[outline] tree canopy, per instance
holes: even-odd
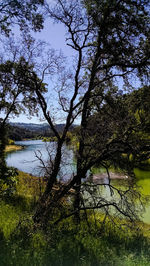
[[[43,28],[43,18],[41,13],[38,8],[44,4],[44,0],[36,0],[38,1],[31,0],[27,0],[23,1],[19,0],[8,0],[4,1],[1,1],[0,6],[1,17],[0,21],[0,25],[1,33],[6,33],[4,34],[9,35],[10,30],[11,32],[12,27],[18,24],[22,30],[30,26],[34,30],[39,30]]]
[[[35,95],[35,86],[40,86],[40,91],[46,92],[45,86],[33,71],[33,67],[29,65],[22,56],[18,61],[14,62],[10,61],[6,61],[5,63],[0,64],[0,111],[3,115],[0,121],[0,179],[6,180],[7,172],[7,168],[5,160],[5,148],[7,141],[7,136],[6,132],[8,119],[14,115],[18,115],[23,112],[25,113],[27,109],[29,114],[34,114],[38,112],[38,101]],[[33,74],[33,72],[36,77],[36,84],[32,81],[31,77]],[[9,174],[8,178],[11,176]]]

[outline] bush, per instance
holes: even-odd
[[[14,145],[14,140],[10,139],[8,139],[8,145]]]
[[[16,190],[17,177],[18,176],[17,169],[16,169],[12,167],[7,167],[5,173],[5,174],[0,180],[0,195],[12,195]]]

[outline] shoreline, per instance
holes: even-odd
[[[16,151],[22,150],[24,147],[20,145],[12,144],[14,145],[6,145],[5,151],[6,153]]]
[[[115,179],[119,180],[117,179],[125,180],[129,179],[129,176],[126,175],[122,173],[117,173],[111,172],[109,173],[110,177],[110,180],[115,180]],[[92,178],[92,180],[95,184],[96,183],[103,180],[108,180],[108,176],[107,173],[101,173],[97,174],[94,174]]]

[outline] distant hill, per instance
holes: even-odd
[[[42,136],[46,136],[47,137],[52,135],[52,133],[48,125],[46,124],[40,125],[36,124],[20,123],[9,123],[8,126],[8,136],[10,139],[17,140],[21,140],[26,138],[30,139],[31,138],[37,138]]]
[[[38,130],[43,131],[51,128],[50,127],[47,123],[40,124],[30,123],[16,123],[10,122],[10,125],[14,127],[15,126],[20,127],[18,128],[23,128],[34,131],[40,131]],[[58,131],[60,131],[64,128],[64,124],[57,124],[56,127]]]
[[[31,138],[46,137],[53,136],[53,133],[50,127],[47,123],[40,124],[28,123],[16,123],[10,122],[8,126],[8,136],[10,139],[17,140],[21,140],[27,138]],[[62,129],[63,131],[64,125],[64,124],[57,124],[56,126],[57,132],[58,130],[61,134]],[[75,126],[70,127],[73,129]]]
[[[23,128],[36,129],[41,128],[49,125],[46,123],[41,124],[31,123],[27,123],[13,122],[8,123],[13,126],[15,126]]]

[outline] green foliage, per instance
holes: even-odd
[[[2,177],[1,175],[0,184],[0,195],[10,195],[14,193],[16,189],[16,185],[18,180],[17,176],[18,176],[17,170],[12,167],[6,167],[5,172],[5,173]]]
[[[68,131],[66,135],[66,142],[67,144],[71,143],[73,137],[72,133]]]
[[[32,27],[35,31],[39,30],[43,28],[43,19],[42,14],[38,11],[38,7],[43,5],[44,1],[42,0],[35,1],[31,0],[27,1],[28,0],[23,1],[19,0],[14,1],[6,0],[4,3],[3,0],[0,4],[1,18],[0,23],[0,27],[1,33],[6,33],[4,34],[8,36],[14,24],[18,24],[19,25],[21,30],[26,29],[28,29]]]
[[[6,203],[5,201],[1,199],[0,204],[0,218],[1,216],[0,223],[0,233],[1,231],[3,235],[7,240],[14,231],[16,227],[19,222],[19,217],[21,213],[17,207],[14,207],[8,199],[7,199]]]
[[[150,240],[139,234],[129,234],[128,237],[126,233],[117,229],[112,228],[107,225],[103,234],[100,229],[93,226],[92,230],[89,229],[86,224],[82,223],[80,227],[76,227],[71,220],[62,224],[55,228],[48,229],[46,233],[37,229],[35,230],[30,220],[24,220],[10,234],[3,235],[1,232],[0,251],[0,257],[2,265],[21,265],[23,260],[24,265],[55,265],[53,266],[62,265],[68,265],[83,266],[87,265],[91,266],[120,265],[126,266],[127,265],[149,265]]]
[[[11,125],[9,124],[7,125],[8,129],[8,134],[9,138],[13,139],[11,140],[16,140],[16,141],[20,140],[29,139],[41,139],[41,134],[42,136],[47,135],[45,136],[50,135],[50,131],[44,131],[43,129],[43,131],[39,129],[38,131],[38,129],[34,130],[28,129],[25,127],[22,128],[15,125]]]
[[[54,137],[42,137],[42,141],[45,142],[53,142],[57,141],[57,139],[54,135]]]
[[[21,113],[21,112],[25,112],[26,108],[28,108],[29,113],[32,114],[38,111],[37,106],[37,101],[35,93],[35,89],[37,85],[40,81],[35,73],[33,73],[33,66],[29,65],[23,57],[21,57],[17,62],[13,62],[9,61],[9,60],[2,64],[0,64],[0,110],[4,112],[6,115],[4,121],[8,119],[7,118],[11,114],[9,113],[17,115]],[[41,90],[46,92],[45,84],[41,84]],[[18,102],[18,97],[21,97],[22,95],[22,100]]]
[[[18,115],[22,112],[24,112],[28,109],[29,114],[32,114],[38,111],[38,100],[36,99],[35,90],[36,86],[40,83],[41,91],[46,92],[45,86],[39,79],[35,73],[33,73],[33,66],[29,65],[22,56],[17,62],[6,61],[5,63],[0,64],[0,111],[4,113],[4,118],[0,120],[0,179],[1,193],[5,193],[12,194],[14,189],[16,180],[15,181],[16,173],[12,168],[7,168],[5,158],[5,149],[7,142],[7,121],[10,115],[11,114]]]
[[[139,167],[143,165],[148,161],[150,154],[149,152],[150,148],[150,127],[149,123],[150,119],[149,115],[150,111],[150,107],[149,103],[150,99],[150,92],[149,87],[146,86],[131,93],[121,95],[115,92],[115,88],[113,93],[107,92],[103,98],[102,103],[98,100],[91,100],[90,105],[91,109],[95,107],[95,112],[89,116],[88,123],[85,132],[85,140],[84,138],[85,146],[85,151],[84,155],[87,160],[92,160],[99,155],[100,151],[108,150],[107,160],[100,161],[101,166],[109,167],[110,165],[114,165],[115,169],[118,166],[123,169],[127,170],[131,174],[133,168],[138,166]],[[98,95],[98,87],[96,91]]]
[[[6,144],[11,145],[15,144],[14,143],[14,140],[10,139],[8,139],[8,143]]]
[[[113,65],[116,60],[119,68],[128,66],[136,62],[139,58],[139,53],[143,52],[142,62],[145,64],[144,59],[148,61],[149,42],[148,44],[149,21],[149,0],[137,1],[130,0],[128,1],[113,1],[109,0],[105,1],[95,0],[83,0],[82,2],[86,8],[89,16],[92,20],[92,26],[95,31],[101,33],[101,39],[100,39],[103,44],[101,48],[103,52],[103,58],[107,60],[108,65]],[[90,46],[92,45],[96,47],[97,43],[91,43]],[[135,45],[133,42],[133,39],[137,41]],[[142,72],[141,70],[140,74],[141,76]],[[141,37],[138,39],[139,35]],[[96,39],[93,40],[96,41]]]
[[[65,141],[67,146],[68,144],[71,148],[72,149],[74,150],[75,154],[77,154],[77,152],[79,149],[79,133],[77,129],[75,129],[71,132],[67,132],[66,138]]]
[[[16,194],[21,197],[25,197],[24,196],[30,201],[36,202],[39,197],[43,191],[45,187],[45,185],[44,181],[42,177],[41,178],[33,176],[29,174],[25,173],[19,171],[18,174],[18,182],[16,186]]]
[[[55,227],[50,223],[46,231],[43,231],[34,225],[32,220],[34,199],[35,197],[38,199],[40,193],[38,179],[29,175],[19,172],[19,177],[16,194],[11,197],[3,197],[0,202],[0,261],[1,265],[22,265],[22,261],[25,266],[32,265],[48,265],[56,266],[60,265],[64,266],[68,265],[81,266],[102,266],[115,265],[131,266],[138,265],[142,266],[149,265],[150,257],[150,239],[143,236],[141,231],[133,230],[133,231],[128,228],[120,229],[119,220],[117,227],[109,221],[103,227],[102,225],[103,215],[97,214],[99,217],[99,223],[95,223],[94,216],[89,214],[89,224],[87,224],[83,218],[78,226],[74,223],[74,219],[70,218],[62,221]],[[147,231],[149,230],[149,226],[147,226]]]
[[[0,179],[4,177],[6,169],[7,169],[5,159],[5,149],[7,141],[7,132],[6,128],[3,124],[3,122],[2,124],[0,119]]]

